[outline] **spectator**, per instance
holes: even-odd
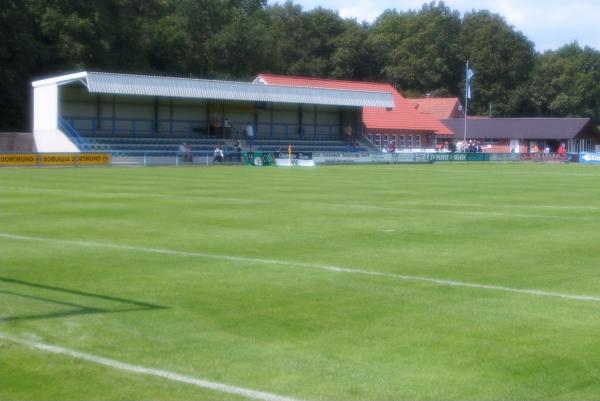
[[[563,155],[566,154],[566,148],[564,143],[561,143],[561,144],[558,149],[557,152],[559,155]]]
[[[186,156],[187,162],[190,162],[190,164],[193,160],[192,148],[190,144],[186,144]]]
[[[353,138],[352,127],[351,125],[347,125],[344,129],[344,134],[346,143],[351,144]]]
[[[181,155],[183,163],[184,162],[191,162],[192,160],[192,153],[191,146],[184,142],[179,147],[179,154]]]
[[[242,150],[241,145],[238,139],[236,139],[233,145],[236,161],[241,162],[241,154]]]
[[[246,129],[246,136],[249,149],[253,149],[254,132],[253,126],[249,123],[251,122],[247,122]]]
[[[224,158],[224,154],[220,144],[217,144],[216,149],[215,147],[213,161],[214,163],[218,162],[220,163],[222,162]]]

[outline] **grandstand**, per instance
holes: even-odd
[[[350,128],[353,133],[352,141],[360,142],[363,133],[362,108],[367,107],[389,108],[394,105],[390,91],[290,87],[282,85],[258,85],[246,82],[239,82],[91,72],[82,72],[33,82],[34,92],[34,135],[38,152],[53,152],[102,151],[124,154],[176,152],[182,141],[190,144],[194,152],[212,151],[217,143],[229,146],[238,138],[245,147],[245,127],[249,122],[255,129],[255,150],[275,151],[290,144],[298,151],[342,151],[347,149],[349,139],[344,136],[344,129]],[[360,144],[353,149],[361,150]]]

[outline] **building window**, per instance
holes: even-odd
[[[421,148],[421,135],[415,135],[414,138],[414,148],[419,149]]]
[[[413,148],[412,136],[411,135],[407,135],[406,138],[406,149],[410,149],[409,150]]]
[[[400,135],[399,137],[398,144],[398,148],[401,149],[405,149],[405,140],[404,135]]]
[[[374,145],[379,148],[381,147],[381,135],[379,134],[375,134],[375,141]]]
[[[383,139],[382,148],[387,148],[388,146],[388,135],[383,135]]]

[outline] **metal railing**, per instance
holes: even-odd
[[[78,133],[76,129],[63,118],[59,116],[59,127],[76,145],[80,150],[84,151],[91,150],[91,145],[88,139],[83,137]]]
[[[178,166],[191,165],[231,164],[243,164],[243,156],[241,152],[224,152],[224,157],[222,161],[215,162],[213,151],[170,152],[170,151],[128,151],[124,152],[112,152],[112,165],[140,165],[147,166],[170,165]]]

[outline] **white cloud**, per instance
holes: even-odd
[[[342,6],[339,9],[339,13],[341,17],[348,18],[354,18],[360,21],[365,21],[372,22],[384,11],[374,4],[374,1],[368,0],[364,0],[355,2],[350,5]]]
[[[519,7],[511,1],[505,1],[501,1],[496,4],[497,10],[498,8],[498,13],[505,17],[513,26],[522,25],[528,20],[525,9],[523,7]]]

